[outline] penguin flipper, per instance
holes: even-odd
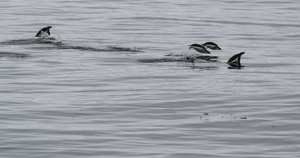
[[[47,33],[50,37],[50,29],[49,30],[48,28]]]
[[[42,31],[40,29],[37,34],[36,33],[35,37],[41,37]]]

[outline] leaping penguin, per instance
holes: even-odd
[[[48,26],[46,27],[45,27],[39,30],[35,37],[39,37],[50,36],[50,28],[52,28],[52,26]]]
[[[200,53],[208,54],[212,54],[202,45],[198,44],[190,44],[192,45],[188,45],[190,46],[189,49],[193,48],[194,49]]]
[[[241,58],[241,56],[246,52],[242,52],[237,54],[236,54],[229,59],[227,63],[233,68],[239,68],[243,67],[240,62]]]
[[[212,42],[207,42],[201,45],[205,46],[204,47],[214,50],[221,50],[221,49],[216,43]]]

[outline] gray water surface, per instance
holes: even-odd
[[[155,1],[110,1],[82,0],[64,1],[50,0],[40,1],[36,0],[24,1],[0,1],[0,158],[13,158],[68,157],[72,158],[93,157],[127,157],[192,158],[207,157],[265,158],[300,157],[300,107],[300,73],[299,54],[300,46],[300,2],[293,0],[282,1],[262,0],[181,1],[177,0]],[[211,59],[207,60],[193,49],[189,50],[188,45],[195,43],[201,44],[208,41],[218,43],[222,50],[211,50]],[[226,62],[231,56],[244,51],[241,69],[230,69]],[[52,26],[50,38],[39,39],[34,37],[38,30],[48,25]]]

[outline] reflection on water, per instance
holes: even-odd
[[[241,68],[246,67],[244,66],[239,63],[234,63],[232,64],[228,64],[231,65],[227,68],[230,69],[243,69]]]

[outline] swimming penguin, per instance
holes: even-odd
[[[207,42],[201,45],[205,46],[203,47],[209,48],[213,50],[221,50],[221,49],[216,43],[212,42]]]
[[[202,45],[198,44],[191,44],[193,45],[188,45],[190,46],[189,49],[193,48],[194,49],[200,53],[209,54],[211,53]]]
[[[45,27],[38,31],[38,32],[35,37],[43,37],[48,35],[49,37],[50,35],[50,28],[52,28],[52,26],[49,26]]]
[[[241,56],[246,52],[243,52],[236,54],[229,59],[227,63],[232,67],[235,68],[239,68],[243,67],[240,62],[241,58]]]

